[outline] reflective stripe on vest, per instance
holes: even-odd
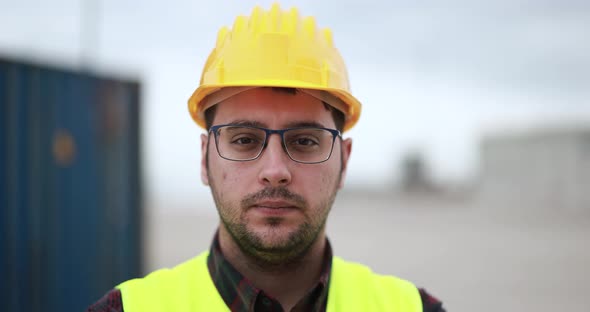
[[[207,261],[208,252],[204,252],[198,256],[171,269],[164,269],[156,271],[141,279],[135,279],[127,281],[117,286],[121,292],[124,312],[177,311],[189,312],[206,311],[230,311],[218,292],[208,272]],[[408,312],[422,312],[421,298],[416,287],[409,282],[392,276],[376,275],[368,267],[355,263],[347,262],[334,256],[330,281],[327,309],[328,312],[359,311],[385,311]]]

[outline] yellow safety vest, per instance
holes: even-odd
[[[144,278],[130,280],[116,286],[121,292],[124,312],[173,311],[193,312],[200,311],[230,311],[218,292],[208,272],[207,261],[208,251],[204,253],[171,269],[164,269],[153,272]],[[367,267],[360,264],[345,261],[337,257],[333,257],[332,271],[330,279],[327,308],[328,312],[390,311],[401,312],[422,312],[422,305],[421,298],[417,289],[412,283],[392,276],[386,276],[375,274]]]

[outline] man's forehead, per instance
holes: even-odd
[[[287,122],[281,125],[280,128],[288,128],[309,127],[313,127],[326,128],[332,125],[315,121],[303,120],[297,120],[293,119],[293,120]],[[259,127],[266,128],[273,128],[273,126],[266,122],[253,119],[238,119],[224,122],[224,124],[229,124],[239,126]]]
[[[246,122],[255,123],[265,127],[274,126],[278,124],[282,127],[291,127],[296,126],[311,125],[327,127],[334,127],[330,111],[323,102],[307,94],[298,92],[292,93],[278,91],[267,88],[260,88],[258,89],[253,89],[240,93],[228,98],[216,105],[215,124],[224,123],[242,123]]]

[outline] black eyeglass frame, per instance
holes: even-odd
[[[343,138],[339,130],[327,128],[310,126],[279,129],[271,129],[254,126],[247,126],[236,124],[224,124],[220,125],[211,126],[208,132],[209,133],[213,132],[215,140],[216,149],[220,157],[227,160],[241,162],[252,161],[259,158],[267,147],[270,135],[277,134],[281,137],[281,141],[283,149],[290,159],[298,163],[307,164],[318,164],[329,160],[333,152],[334,144],[337,137],[341,139]],[[285,142],[284,133],[293,130],[298,130],[301,129],[315,129],[328,131],[333,135],[330,152],[324,160],[313,162],[305,162],[294,159],[289,152]],[[218,130],[224,127],[241,127],[261,130],[265,132],[265,136],[263,146],[255,157],[241,160],[224,157],[219,150],[218,138],[219,134]]]

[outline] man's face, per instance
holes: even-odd
[[[279,135],[270,135],[266,148],[257,160],[239,162],[222,159],[217,152],[213,134],[209,137],[202,135],[202,181],[210,186],[221,220],[221,231],[226,230],[244,253],[261,261],[277,264],[296,260],[320,237],[324,235],[325,222],[338,189],[342,187],[346,166],[351,148],[351,140],[336,139],[332,155],[327,161],[317,164],[302,164],[291,160],[284,150]],[[290,94],[266,88],[255,88],[236,95],[217,105],[213,125],[249,122],[270,129],[283,129],[305,124],[317,124],[327,128],[336,128],[331,113],[322,102],[304,93]]]

